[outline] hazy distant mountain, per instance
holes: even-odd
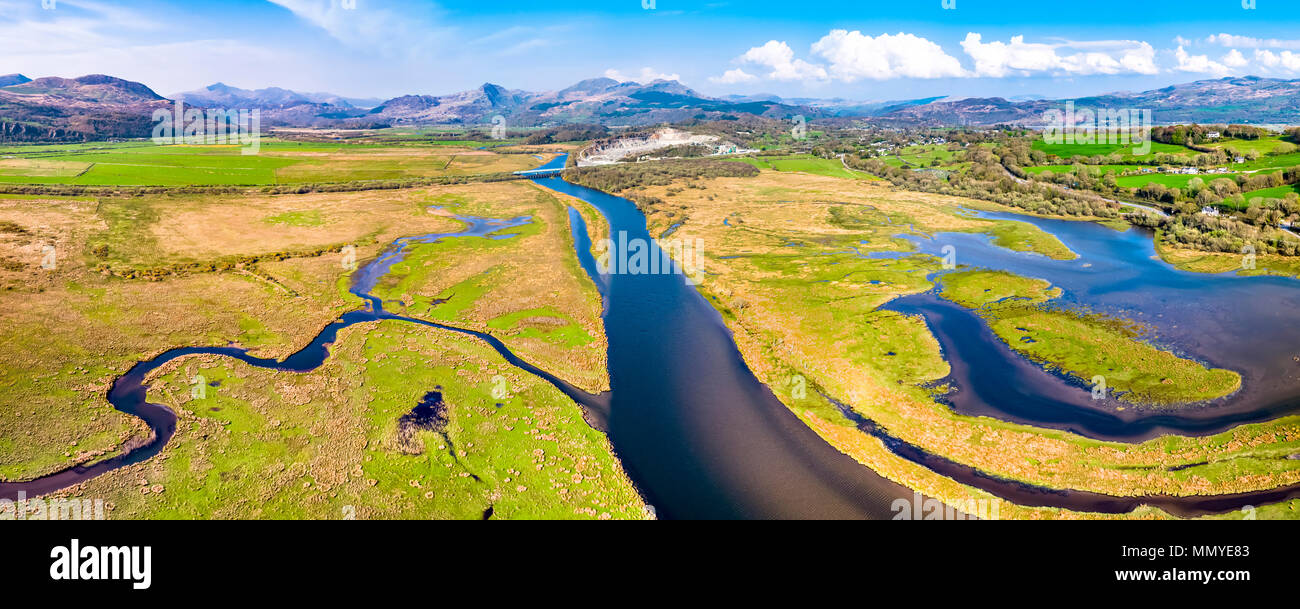
[[[301,92],[299,94],[308,100],[317,103],[341,106],[350,106],[362,109],[370,109],[382,104],[384,100],[377,98],[366,98],[342,96],[330,93],[314,92]]]
[[[188,104],[205,107],[277,109],[286,108],[304,104],[314,104],[344,108],[354,108],[369,109],[381,104],[381,99],[351,98],[328,93],[304,93],[276,87],[252,90],[233,87],[220,82],[201,89],[171,94],[171,99],[184,101]]]
[[[657,80],[648,84],[621,82],[606,77],[581,81],[569,87],[555,91],[539,92],[511,90],[489,83],[475,89],[443,96],[409,95],[388,100],[371,111],[371,116],[396,124],[445,123],[470,124],[487,123],[500,114],[511,126],[530,126],[543,124],[584,122],[605,124],[636,125],[671,122],[692,118],[723,118],[749,114],[784,118],[796,114],[811,114],[809,110],[767,101],[736,101],[707,97],[675,81]]]
[[[6,77],[16,83],[0,87],[0,141],[77,141],[121,137],[148,137],[152,129],[151,115],[154,109],[170,106],[170,102],[143,84],[103,75],[90,75],[72,79],[48,77],[31,80],[16,75]]]
[[[1197,81],[1139,93],[1114,93],[1101,96],[1077,98],[1076,105],[1097,106],[1152,108],[1156,123],[1300,123],[1300,80],[1285,80],[1248,76]]]
[[[497,114],[511,113],[523,105],[530,94],[520,90],[508,90],[498,85],[487,83],[475,89],[441,96],[421,95],[408,95],[388,100],[370,111],[368,116],[397,124],[428,124],[482,122]]]
[[[252,90],[229,86],[223,83],[216,83],[202,89],[172,94],[171,98],[196,107],[230,109],[258,109],[263,126],[331,127],[341,120],[363,116],[368,108],[378,104],[378,100],[347,98],[327,93],[302,93],[277,87]]]
[[[942,101],[892,110],[872,120],[882,124],[903,125],[993,125],[1002,123],[1034,125],[1041,124],[1044,111],[1061,108],[1065,101],[1073,101],[1078,109],[1151,109],[1153,121],[1158,124],[1184,123],[1219,124],[1227,123],[1300,124],[1300,80],[1284,80],[1249,76],[1197,81],[1143,92],[1121,92],[1073,99],[1013,101],[1001,98],[973,98],[951,101]]]
[[[909,106],[926,104],[945,98],[941,96],[907,100],[875,101],[852,100],[841,98],[785,98],[772,94],[757,94],[753,95],[729,95],[724,99],[737,102],[764,101],[791,106],[798,106],[821,109],[832,116],[843,117],[866,117],[875,116]]]
[[[1041,117],[1047,106],[1047,102],[1012,102],[999,97],[991,98],[969,98],[952,101],[940,101],[891,109],[872,118],[872,122],[894,126],[935,126],[1017,124],[1030,122]]]
[[[0,87],[5,87],[30,82],[30,79],[21,74],[9,74],[7,75],[0,75]]]

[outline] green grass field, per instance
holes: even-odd
[[[1077,156],[1086,156],[1107,155],[1118,153],[1128,158],[1148,158],[1160,153],[1165,153],[1191,156],[1199,153],[1182,146],[1173,145],[1156,142],[1151,142],[1150,153],[1143,155],[1137,155],[1133,153],[1134,145],[1113,143],[1103,144],[1051,144],[1042,139],[1035,139],[1032,145],[1032,150],[1038,150],[1050,155],[1055,155],[1063,159],[1067,159]]]
[[[866,173],[846,169],[840,159],[825,159],[808,155],[795,155],[784,157],[742,157],[735,159],[755,166],[759,168],[785,172],[801,172],[832,177],[855,179],[874,180],[879,179]]]
[[[1043,165],[1045,166],[1025,167],[1025,171],[1035,174],[1040,174],[1049,171],[1059,174],[1064,173],[1070,173],[1074,170],[1074,165]],[[1089,170],[1093,170],[1103,173],[1111,173],[1140,170],[1145,166],[1133,165],[1097,165],[1095,166],[1086,166]]]
[[[1241,153],[1253,151],[1263,155],[1271,154],[1280,146],[1287,144],[1293,144],[1281,136],[1272,136],[1254,140],[1222,139],[1208,145],[1211,147],[1221,149],[1231,149]]]
[[[1283,198],[1290,193],[1295,193],[1300,194],[1300,185],[1285,185],[1277,187],[1252,191],[1244,193],[1244,197],[1248,201],[1255,198],[1275,198],[1279,199]]]
[[[1239,174],[1200,174],[1196,175],[1168,174],[1153,174],[1118,177],[1116,181],[1119,186],[1130,188],[1137,188],[1153,183],[1161,184],[1171,188],[1186,188],[1192,179],[1199,178],[1208,183],[1216,179],[1224,178],[1233,179]]]
[[[345,143],[262,140],[256,154],[244,154],[238,145],[188,145],[156,146],[149,142],[136,142],[38,146],[12,146],[0,149],[0,183],[130,186],[244,185],[248,186],[485,174],[533,168],[541,162],[532,153],[494,154],[477,150],[482,144],[473,140],[453,141],[444,140],[386,144],[370,142]]]
[[[897,167],[908,166],[925,168],[932,166],[933,161],[938,160],[942,165],[953,161],[955,153],[946,149],[946,145],[918,145],[900,149],[899,154],[880,158],[885,163]]]
[[[1287,154],[1264,156],[1254,161],[1247,161],[1243,163],[1235,164],[1231,167],[1241,170],[1259,170],[1273,168],[1288,168],[1300,165],[1300,152]]]

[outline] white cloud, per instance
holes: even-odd
[[[754,75],[750,74],[739,68],[728,70],[721,76],[717,77],[710,77],[709,81],[721,84],[736,84],[757,81],[758,77]]]
[[[1227,47],[1258,48],[1300,49],[1300,40],[1265,39],[1221,33],[1208,36],[1206,42],[1212,44],[1217,44]]]
[[[896,78],[930,78],[959,77],[967,75],[957,59],[949,55],[937,44],[927,39],[903,32],[895,35],[883,34],[876,37],[865,35],[858,31],[841,30],[834,30],[812,45],[812,53],[828,61],[828,71],[831,77],[848,82],[862,78],[880,80]]]
[[[1229,53],[1225,54],[1220,60],[1222,64],[1230,68],[1239,68],[1247,65],[1248,61],[1240,51],[1236,49],[1232,49]]]
[[[852,82],[861,79],[883,80],[901,78],[924,79],[978,77],[996,78],[1043,75],[1070,76],[1135,74],[1153,75],[1161,72],[1156,62],[1156,50],[1146,41],[1123,40],[1027,42],[1023,36],[1014,36],[1008,41],[984,41],[981,34],[972,32],[959,44],[973,62],[973,70],[962,66],[962,62],[931,40],[905,32],[868,36],[859,31],[833,30],[811,45],[811,55],[818,61],[814,63],[797,58],[787,42],[773,40],[751,49],[736,59],[737,63],[766,67],[759,76],[772,80]],[[733,70],[709,80],[721,83],[750,82],[754,75],[740,70]]]
[[[1276,53],[1267,50],[1257,49],[1255,53],[1255,58],[1258,64],[1273,71],[1300,72],[1300,54],[1290,51],[1283,51]]]
[[[1219,76],[1244,73],[1286,75],[1293,76],[1300,72],[1300,52],[1300,40],[1268,39],[1220,33],[1208,36],[1200,41],[1206,44],[1253,49],[1253,54],[1242,53],[1238,48],[1232,48],[1216,61],[1205,55],[1192,55],[1180,46],[1174,53],[1179,65],[1173,69],[1181,71],[1209,73]]]
[[[607,77],[622,82],[633,81],[641,83],[648,83],[657,80],[663,80],[680,81],[680,74],[673,73],[671,74],[659,72],[649,67],[642,67],[638,73],[628,75],[616,69],[607,69],[604,74]]]
[[[1211,74],[1217,76],[1225,76],[1232,72],[1230,68],[1222,63],[1212,60],[1206,55],[1191,55],[1180,45],[1174,52],[1179,64],[1173,69],[1180,71]]]
[[[979,33],[969,33],[960,45],[975,62],[974,74],[978,76],[1003,77],[1015,75],[1028,76],[1037,73],[1050,73],[1075,75],[1154,74],[1160,72],[1154,62],[1155,50],[1149,43],[1138,41],[1101,41],[1046,43],[1029,43],[1021,36],[1013,36],[1009,42],[995,41],[984,43]]]
[[[794,54],[788,44],[782,41],[771,40],[761,46],[752,48],[737,59],[738,62],[754,64],[768,69],[767,78],[775,80],[789,81],[810,80],[823,80],[827,78],[826,70],[822,66],[814,65],[803,60],[794,58]]]

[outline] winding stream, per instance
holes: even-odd
[[[461,237],[509,238],[508,229],[530,221],[527,217],[503,220],[457,216],[470,225],[464,232],[402,238],[354,274],[351,291],[369,302],[368,310],[349,312],[323,330],[308,346],[282,361],[252,357],[237,347],[176,348],[135,366],[115,382],[107,397],[115,408],[143,419],[154,432],[149,441],[113,458],[88,466],[79,466],[27,482],[0,483],[0,498],[14,498],[20,490],[31,497],[71,486],[122,466],[144,461],[158,454],[175,431],[176,416],[164,406],[146,402],[145,376],[173,359],[194,354],[214,354],[234,358],[260,368],[305,372],[321,366],[340,329],[376,320],[398,320],[471,335],[489,344],[510,363],[551,383],[583,406],[588,421],[607,432],[624,466],[661,518],[891,518],[894,499],[912,499],[913,491],[883,478],[832,447],[799,420],[749,371],[720,315],[694,287],[675,274],[598,274],[581,215],[569,210],[579,262],[596,284],[604,301],[612,392],[593,397],[520,359],[491,335],[384,312],[383,303],[369,292],[401,257],[409,243]],[[1021,504],[1113,513],[1128,511],[1145,502],[1185,516],[1231,510],[1300,496],[1300,486],[1231,496],[1122,498],[1086,492],[1049,490],[997,478],[938,457],[892,437],[845,406],[840,410],[864,432],[878,437],[895,453],[951,478]],[[654,256],[659,252],[647,231],[645,218],[630,201],[550,177],[533,182],[589,202],[608,220],[612,233],[647,240]],[[1080,433],[1124,432],[1125,423],[1089,423],[1083,416],[1053,421],[1038,407],[1022,413],[1001,402],[992,407],[956,400],[956,409],[987,407],[1005,419],[1023,416],[1042,425],[1081,429]],[[976,264],[982,256],[1002,256],[1000,248],[978,247],[960,249],[963,264]],[[1177,427],[1186,417],[1181,414],[1166,421],[1154,419],[1137,436]],[[962,345],[943,342],[957,376]],[[948,329],[937,324],[933,312],[920,308],[942,340]],[[1030,392],[1049,400],[1060,387],[1044,387]],[[563,167],[563,155],[540,168]],[[966,395],[984,396],[962,384]],[[1042,263],[1025,257],[1016,264]],[[1073,294],[1070,284],[1052,279]],[[900,306],[919,306],[919,298]],[[1083,390],[1066,384],[1066,392]]]
[[[586,419],[598,428],[604,425],[605,401],[601,396],[592,396],[517,357],[498,339],[490,335],[470,330],[388,313],[383,309],[383,302],[370,294],[377,282],[401,258],[409,244],[419,242],[427,243],[449,238],[472,237],[501,239],[513,236],[501,232],[531,222],[525,217],[503,220],[470,216],[453,216],[467,223],[466,230],[455,233],[436,233],[398,239],[377,258],[355,272],[350,292],[368,301],[368,309],[347,313],[321,330],[307,346],[283,360],[253,357],[244,349],[233,347],[188,347],[172,349],[135,365],[113,383],[106,399],[119,411],[141,418],[152,431],[147,441],[124,447],[122,454],[88,465],[79,465],[27,482],[0,482],[0,499],[15,499],[20,491],[30,498],[70,487],[118,468],[142,462],[158,454],[175,433],[177,417],[167,406],[147,402],[148,385],[144,382],[150,373],[175,359],[192,355],[220,355],[241,361],[258,368],[303,373],[317,369],[329,356],[329,346],[334,343],[340,330],[357,324],[383,320],[398,320],[473,336],[489,344],[511,364],[552,384],[574,400],[583,403]]]

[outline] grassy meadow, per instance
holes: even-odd
[[[577,263],[567,222],[567,202],[527,182],[496,182],[414,189],[292,195],[158,195],[116,198],[0,197],[0,319],[0,403],[23,406],[0,409],[0,480],[22,480],[111,456],[149,431],[137,420],[114,410],[104,398],[110,383],[135,362],[177,346],[236,344],[264,357],[284,357],[306,345],[322,326],[364,303],[347,291],[350,272],[341,248],[353,244],[362,263],[400,236],[458,231],[464,226],[451,213],[533,218],[512,240],[452,239],[418,249],[383,290],[383,296],[418,306],[422,297],[468,281],[477,281],[479,300],[459,294],[431,318],[497,334],[523,358],[593,392],[608,387],[599,296]],[[296,475],[279,500],[258,501],[257,477],[305,465],[289,459],[312,453],[304,474],[320,485],[343,469],[364,468],[363,488],[348,498],[364,517],[481,517],[486,505],[494,506],[496,517],[643,517],[640,501],[615,463],[603,436],[587,427],[576,404],[541,382],[503,366],[490,347],[423,327],[391,330],[401,342],[384,341],[364,327],[350,330],[354,359],[329,362],[348,369],[337,377],[386,395],[387,405],[352,421],[347,433],[365,432],[365,441],[390,442],[393,422],[439,384],[452,404],[465,404],[461,440],[481,447],[482,469],[533,470],[497,478],[489,487],[459,474],[438,489],[438,502],[391,503],[389,491],[446,469],[436,450],[371,466],[378,454],[324,465],[334,447],[303,440],[330,416],[382,397],[323,392],[339,400],[320,412],[286,390],[281,376],[218,358],[202,363],[205,376],[222,381],[209,406],[189,409],[197,422],[182,429],[164,457],[143,464],[148,490],[159,484],[167,493],[140,492],[133,471],[119,470],[98,479],[123,516],[213,517],[330,517],[333,511],[303,497]],[[475,385],[453,386],[467,371],[488,369],[503,373],[526,399],[510,404],[510,417],[520,419],[519,440],[494,444],[489,431],[468,422],[478,409]],[[168,376],[150,394],[185,412],[186,407],[173,401]],[[209,425],[249,433],[222,444]],[[540,480],[536,465],[559,467],[546,474],[597,482]],[[328,370],[298,377],[303,383],[334,383]],[[55,268],[41,268],[46,244],[58,251]],[[418,361],[396,352],[407,345],[424,353]],[[301,424],[281,430],[273,423],[292,421]]]
[[[391,321],[350,328],[341,334],[330,359],[318,370],[304,374],[276,373],[213,357],[177,360],[158,373],[149,400],[167,404],[181,416],[176,435],[159,458],[98,477],[86,484],[85,495],[107,498],[113,506],[110,518],[519,519],[643,519],[647,509],[612,453],[604,435],[587,426],[577,405],[544,381],[513,368],[487,345],[459,334]],[[414,422],[406,415],[433,390],[441,394],[441,407],[431,422]],[[198,374],[214,384],[201,399],[191,397],[188,380]],[[502,381],[509,391],[503,398],[493,392]]]
[[[554,156],[548,153],[486,151],[481,142],[433,140],[413,143],[339,142],[305,142],[270,139],[262,141],[257,154],[245,154],[239,145],[154,145],[148,142],[128,142],[116,144],[17,147],[0,148],[0,183],[129,186],[251,186],[477,175],[532,169]]]
[[[795,172],[851,179],[872,180],[877,180],[876,176],[846,168],[838,158],[832,159],[826,159],[808,155],[792,155],[783,157],[777,156],[740,157],[735,160],[748,163],[762,169],[785,172]]]

